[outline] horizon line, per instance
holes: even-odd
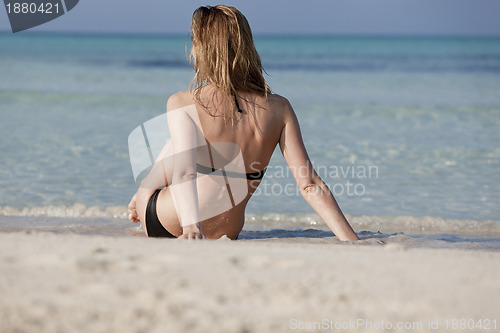
[[[335,37],[340,38],[344,37],[355,38],[399,38],[403,37],[408,38],[500,38],[500,34],[440,34],[394,33],[325,33],[321,32],[315,33],[306,32],[302,33],[292,32],[279,33],[271,32],[265,32],[261,33],[254,33],[253,36],[258,38],[261,37]],[[107,31],[103,32],[87,31],[47,31],[49,30],[38,31],[26,30],[15,34],[31,35],[52,35],[93,36],[139,37],[143,36],[154,37],[188,37],[188,33],[174,32],[135,32]],[[0,34],[14,34],[11,30],[0,30]]]

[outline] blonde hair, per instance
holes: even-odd
[[[233,96],[239,97],[238,91],[254,93],[266,96],[271,91],[263,75],[263,68],[260,57],[255,47],[251,29],[245,17],[236,7],[221,5],[216,6],[203,6],[196,9],[193,14],[192,19],[190,33],[193,48],[190,57],[195,69],[195,75],[191,84],[191,88],[197,101],[201,104],[200,95],[200,88],[207,84],[211,83],[221,91],[224,99],[228,99],[232,109],[223,113],[224,119],[233,121],[236,103]]]

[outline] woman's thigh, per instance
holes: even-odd
[[[157,202],[156,209],[159,221],[168,232],[177,237],[179,237],[183,232],[177,213],[170,189],[168,186],[160,191]]]

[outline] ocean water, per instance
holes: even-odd
[[[311,36],[257,36],[256,41],[272,90],[290,100],[299,118],[305,143],[316,169],[332,190],[346,214],[371,219],[374,234],[379,220],[383,217],[385,227],[406,215],[418,225],[430,220],[437,225],[444,219],[491,226],[491,234],[496,236],[500,213],[500,38],[348,37]],[[136,189],[129,161],[127,139],[132,130],[145,121],[163,113],[168,96],[189,86],[193,73],[185,54],[185,36],[81,35],[37,33],[5,34],[0,34],[0,121],[2,128],[0,139],[0,213],[8,216],[63,217],[99,216],[106,220],[125,217],[126,205]],[[249,203],[247,213],[275,218],[249,218],[249,230],[268,230],[270,220],[289,221],[285,229],[308,229],[296,221],[314,219],[313,211],[301,197],[278,149],[259,190]],[[12,230],[12,220],[3,218],[4,229]]]

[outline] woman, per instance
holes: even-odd
[[[246,205],[259,184],[275,148],[278,144],[296,180],[302,195],[340,240],[359,240],[345,218],[329,189],[316,173],[313,168],[303,143],[297,118],[288,100],[271,92],[262,74],[263,70],[259,56],[255,48],[250,27],[246,19],[236,7],[219,5],[198,8],[193,14],[191,28],[192,49],[191,56],[196,74],[190,91],[182,91],[171,96],[167,103],[167,116],[172,134],[173,147],[166,145],[151,172],[132,199],[129,205],[130,221],[142,224],[147,235],[151,237],[175,237],[187,239],[218,238],[224,235],[235,240],[244,226]],[[240,165],[243,172],[229,172],[223,162],[214,162],[214,155],[232,155],[219,160],[227,162],[241,156]],[[220,207],[221,187],[232,201],[227,209],[206,213],[203,207]],[[234,200],[243,187],[230,182],[243,178],[245,194]],[[222,148],[222,143],[238,148],[236,152]],[[205,139],[204,149],[198,149],[201,144],[195,138]],[[198,175],[211,175],[212,182]],[[217,185],[213,185],[217,179],[226,179]],[[179,147],[192,140],[191,145]],[[185,157],[179,158],[180,154],[186,152]]]

